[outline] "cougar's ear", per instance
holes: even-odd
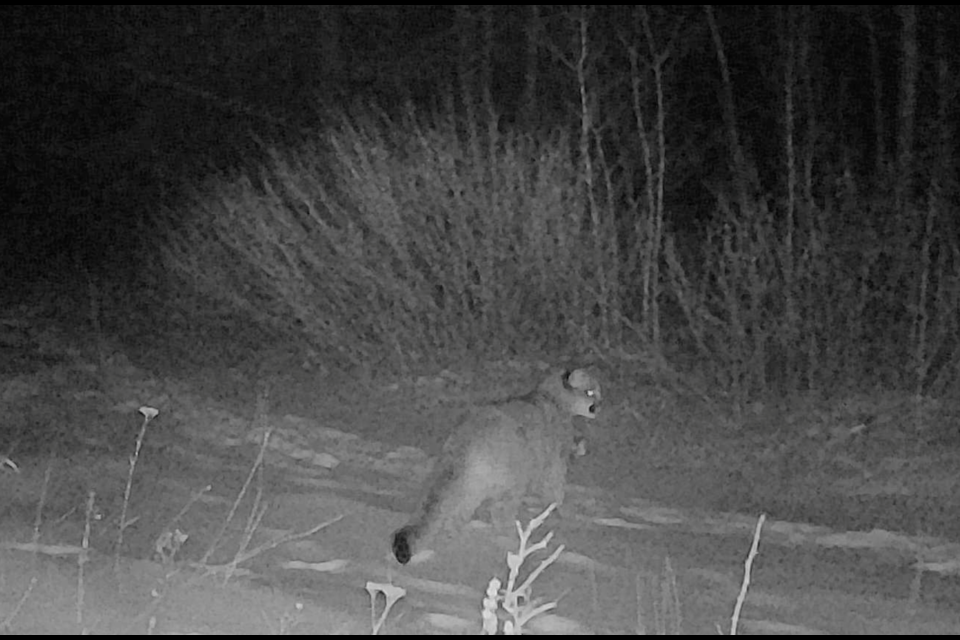
[[[583,369],[575,369],[567,372],[564,375],[564,381],[566,385],[574,389],[579,389],[583,390],[596,385],[594,378],[589,373]]]

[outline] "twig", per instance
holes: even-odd
[[[245,496],[254,477],[257,471],[262,464],[270,437],[273,429],[267,429],[264,434],[257,456],[240,490],[218,532],[211,544],[199,562],[200,566],[206,564],[214,552],[215,552],[229,525],[235,516],[241,501]]]
[[[148,424],[158,414],[157,410],[151,407],[143,406],[139,410],[144,419],[135,444],[135,450],[130,459],[127,482],[125,486],[117,539],[114,562],[114,571],[119,581],[120,558],[125,530],[128,526],[127,515],[133,479]]]
[[[95,492],[91,490],[88,494],[85,513],[85,519],[84,532],[82,540],[82,549],[78,556],[78,583],[76,605],[76,611],[77,625],[81,628],[81,633],[86,634],[86,630],[83,627],[83,609],[85,593],[84,580],[84,567],[89,560],[89,544],[91,525],[94,510]]]
[[[742,608],[745,601],[751,577],[752,564],[757,554],[761,530],[766,518],[766,514],[761,514],[757,523],[750,551],[745,562],[744,576],[731,621],[730,635],[737,635],[737,628]]]
[[[35,587],[38,581],[36,575],[32,576],[27,589],[22,595],[14,608],[11,612],[0,625],[0,632],[5,633],[10,633],[13,621],[19,613]]]
[[[39,546],[40,532],[42,521],[42,512],[46,499],[52,473],[52,465],[53,459],[51,457],[46,468],[35,518],[32,541],[35,546]]]

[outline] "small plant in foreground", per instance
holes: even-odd
[[[339,515],[309,529],[301,532],[287,533],[274,537],[251,548],[252,541],[269,507],[263,499],[262,487],[256,490],[250,512],[244,525],[239,544],[232,557],[225,565],[210,565],[210,560],[225,538],[229,525],[233,522],[243,499],[247,494],[254,479],[262,472],[265,456],[272,431],[272,428],[265,428],[257,456],[221,527],[201,559],[192,565],[203,568],[208,574],[217,574],[222,576],[222,585],[226,586],[229,580],[238,570],[238,566],[276,547],[308,537],[341,520],[345,516]],[[264,402],[258,399],[258,413],[262,413],[262,420],[265,420],[265,413],[262,409]]]
[[[114,561],[114,571],[119,581],[120,567],[120,560],[125,529],[132,524],[136,519],[128,521],[127,516],[134,474],[136,468],[148,425],[159,413],[157,409],[147,406],[140,406],[139,413],[144,417],[136,442],[134,451],[129,460],[129,468],[127,480],[125,485],[116,545]]]
[[[636,575],[636,603],[637,617],[635,634],[640,635],[682,635],[682,619],[677,580],[677,576],[669,556],[664,559],[663,570],[657,579],[658,583],[650,586],[653,594],[651,611],[652,615],[652,628],[648,629],[644,616],[642,602],[643,587],[640,575]]]
[[[750,584],[753,561],[757,555],[761,531],[766,518],[766,514],[761,514],[756,525],[751,547],[745,562],[744,569],[744,574],[740,590],[731,619],[730,635],[737,635],[739,621],[743,605],[745,601]]]
[[[376,583],[369,580],[366,584],[366,589],[370,597],[371,607],[371,621],[372,635],[378,635],[386,620],[391,609],[394,604],[406,595],[406,590],[400,587],[387,583]],[[377,597],[381,592],[384,596],[385,602],[384,608],[378,619],[376,615],[376,607]]]
[[[484,635],[496,635],[499,631],[506,635],[522,635],[524,625],[538,615],[556,608],[557,602],[540,603],[530,597],[532,584],[539,575],[558,558],[564,549],[562,544],[530,573],[521,585],[517,586],[520,569],[526,559],[534,553],[547,547],[553,536],[552,531],[538,542],[528,546],[530,538],[535,530],[541,525],[557,506],[554,502],[545,511],[535,518],[524,529],[518,521],[516,525],[520,540],[518,552],[508,552],[507,559],[509,574],[506,587],[501,590],[501,582],[497,577],[493,577],[488,584],[482,610],[482,627]],[[497,613],[501,607],[509,616],[500,629],[500,620]]]

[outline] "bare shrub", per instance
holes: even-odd
[[[353,362],[439,360],[473,351],[576,349],[603,338],[610,307],[619,304],[599,282],[615,270],[613,227],[589,215],[568,137],[561,132],[545,137],[516,133],[469,134],[479,127],[460,127],[454,117],[439,117],[429,124],[411,113],[397,122],[381,114],[342,118],[323,144],[308,141],[295,149],[268,148],[266,161],[254,175],[250,170],[232,178],[215,178],[191,189],[186,211],[169,211],[163,235],[166,268],[195,290],[284,333],[304,337],[314,345]]]
[[[665,249],[667,289],[678,302],[686,321],[686,327],[719,387],[730,390],[737,405],[769,392],[806,390],[839,391],[875,386],[919,391],[941,389],[957,374],[949,367],[960,310],[960,254],[952,235],[932,232],[931,227],[950,220],[935,210],[926,220],[922,214],[897,215],[882,197],[867,198],[848,192],[822,206],[808,205],[804,210],[805,225],[795,231],[789,246],[784,240],[783,207],[758,199],[744,209],[718,197],[718,212],[708,227],[703,266],[684,261],[670,236]]]

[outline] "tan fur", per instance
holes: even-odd
[[[428,482],[421,505],[408,524],[392,534],[392,549],[399,563],[406,564],[417,551],[430,545],[439,535],[456,536],[471,519],[480,506],[489,500],[494,524],[500,527],[512,525],[517,516],[522,498],[529,493],[537,494],[546,504],[563,502],[568,459],[584,445],[576,437],[572,420],[575,415],[594,419],[600,399],[600,385],[585,370],[552,372],[531,394],[475,409],[465,417],[448,438]]]

